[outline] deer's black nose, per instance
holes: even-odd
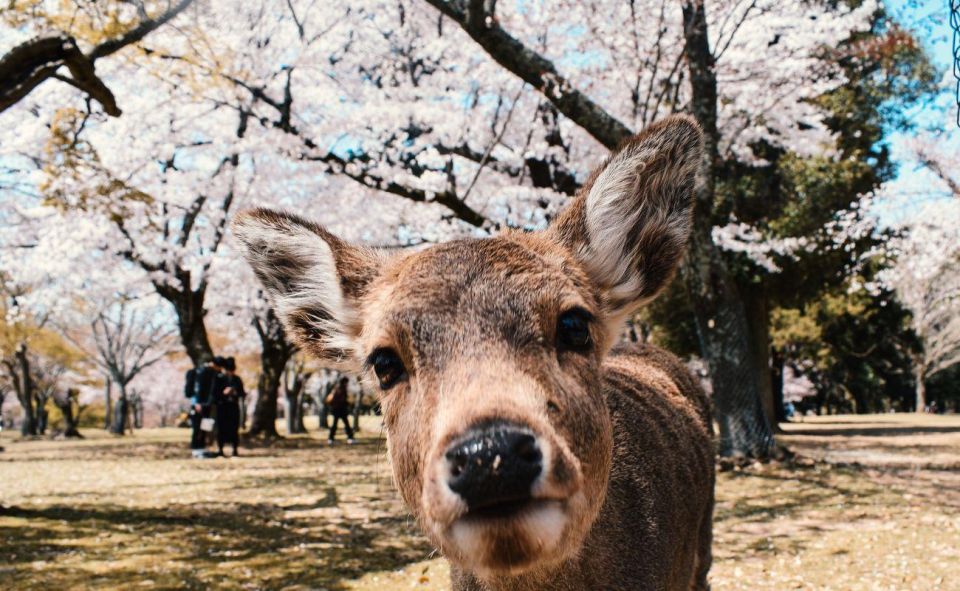
[[[448,486],[465,501],[471,511],[487,509],[507,509],[524,503],[530,499],[532,485],[542,470],[542,454],[535,437],[527,431],[505,423],[496,423],[473,431],[466,437],[454,443],[445,454],[449,467]]]

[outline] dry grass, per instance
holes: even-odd
[[[186,430],[148,430],[120,440],[93,431],[81,442],[3,440],[6,451],[0,454],[0,589],[316,589],[370,591],[447,589],[447,569],[407,518],[391,482],[376,421],[369,419],[359,445],[328,448],[315,436],[291,438],[276,447],[243,450],[245,458],[198,461],[187,459]],[[782,589],[903,590],[960,589],[956,566],[960,561],[960,418],[887,415],[870,417],[826,417],[788,426],[784,440],[805,455],[843,463],[806,466],[763,466],[719,475],[713,589]]]

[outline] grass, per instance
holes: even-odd
[[[5,437],[0,458],[0,589],[274,589],[379,591],[448,589],[448,569],[408,519],[393,486],[377,421],[367,417],[358,445],[327,447],[316,431],[269,448],[241,449],[241,458],[198,461],[187,458],[188,431],[172,429],[144,430],[124,439],[89,431],[84,441],[13,441]],[[787,426],[783,440],[803,455],[817,459],[792,466],[770,465],[719,474],[712,585],[716,591],[740,589],[944,590],[960,588],[955,570],[960,561],[960,417],[887,415],[868,417],[823,417]]]

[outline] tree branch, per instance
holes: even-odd
[[[194,0],[181,0],[157,18],[144,20],[137,27],[117,38],[108,40],[95,47],[87,56],[82,53],[73,37],[62,35],[33,39],[13,48],[0,59],[0,112],[13,106],[49,78],[57,78],[81,90],[101,104],[107,114],[115,117],[121,114],[113,94],[95,73],[94,63],[97,59],[111,54],[126,46],[140,41],[148,34],[172,19],[186,8]],[[57,72],[63,66],[67,66],[72,78],[61,77]]]
[[[612,150],[633,134],[629,128],[571,85],[569,81],[561,76],[552,62],[530,49],[499,26],[494,13],[494,3],[489,0],[470,0],[468,7],[462,1],[448,0],[425,0],[455,22],[469,35],[499,64],[538,90],[562,113],[586,131],[604,146]]]
[[[331,172],[342,174],[366,187],[396,195],[415,202],[424,202],[433,201],[448,208],[458,219],[477,227],[484,227],[488,221],[487,218],[462,201],[453,191],[447,190],[430,194],[426,191],[401,185],[392,181],[386,181],[382,178],[363,171],[349,172],[349,166],[358,164],[340,157],[332,153],[321,156],[307,156],[306,159],[326,163]]]

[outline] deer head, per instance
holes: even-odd
[[[389,255],[345,243],[317,225],[295,216],[257,208],[238,215],[233,229],[246,248],[246,256],[274,302],[291,339],[319,358],[375,375],[380,387],[393,471],[402,497],[433,541],[455,563],[484,577],[506,576],[550,567],[577,552],[603,504],[611,459],[611,426],[601,382],[601,364],[626,316],[665,287],[681,259],[690,227],[695,173],[701,155],[702,133],[689,117],[673,117],[652,126],[628,142],[595,171],[576,198],[549,229],[538,233],[510,232],[494,238],[452,241],[416,252]]]

